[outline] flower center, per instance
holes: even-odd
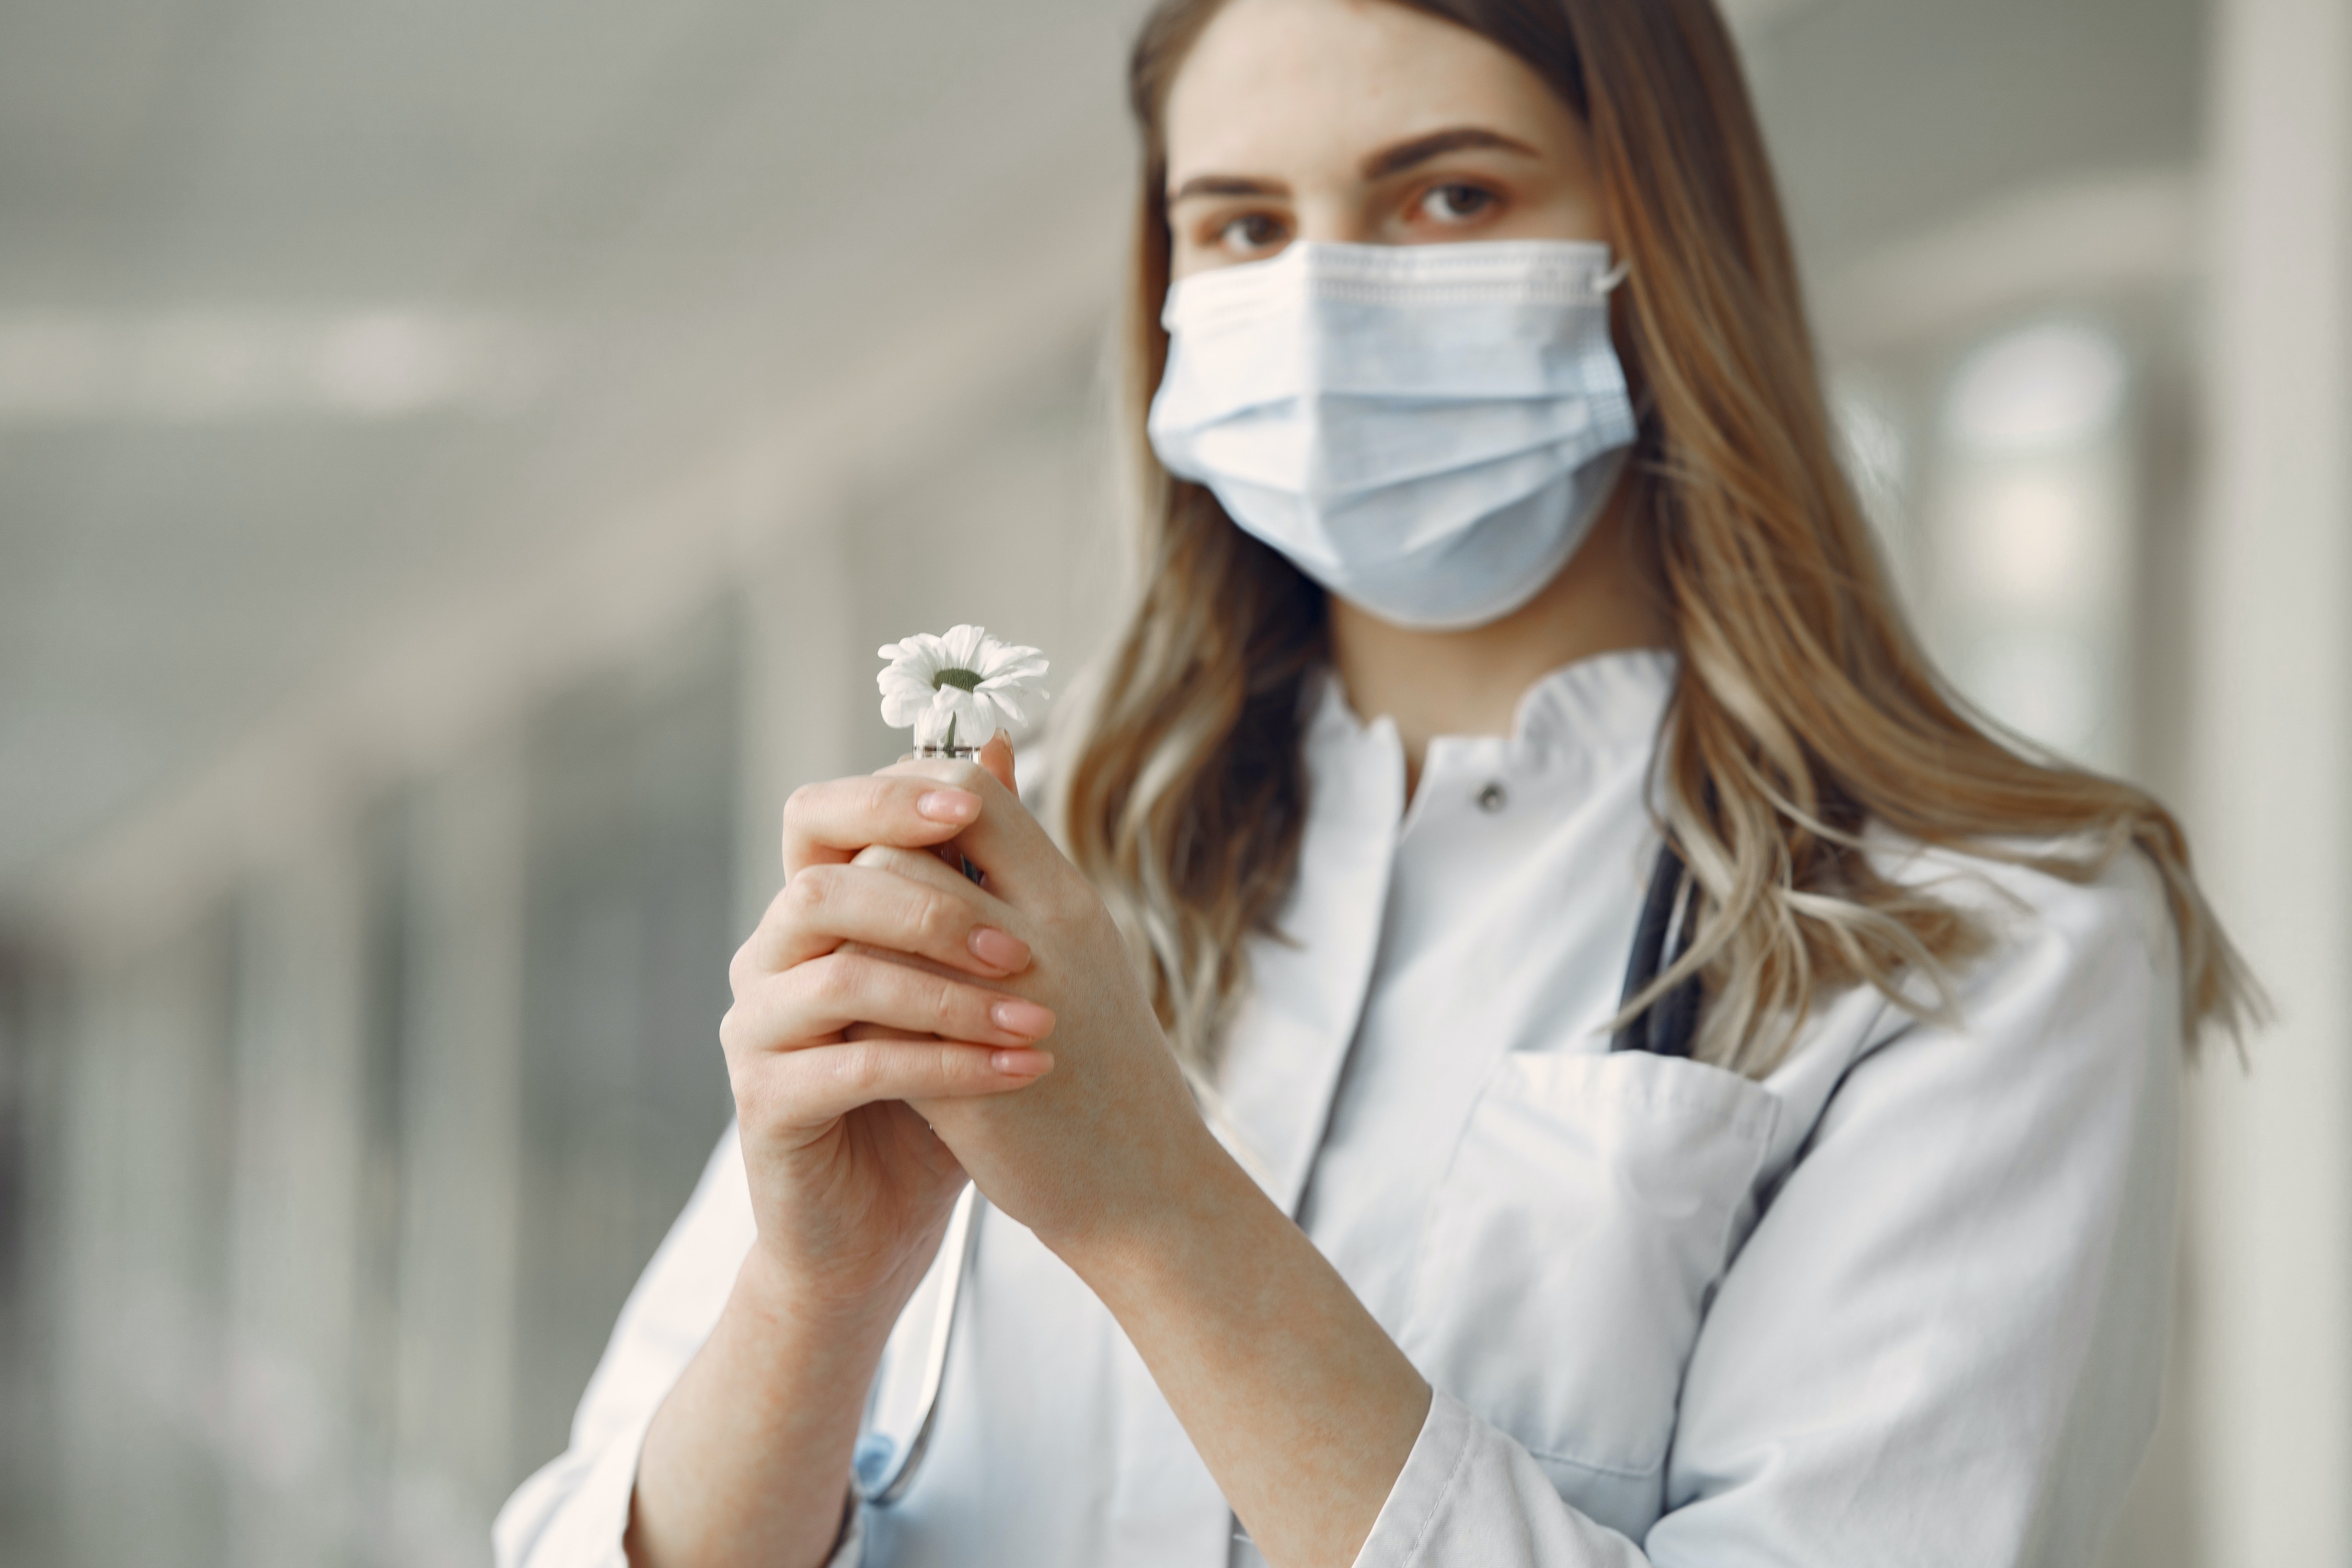
[[[975,691],[984,679],[976,671],[959,668],[940,669],[934,679],[934,689],[951,685],[968,692]]]

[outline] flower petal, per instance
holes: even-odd
[[[987,738],[986,719],[971,694],[949,685],[933,693],[933,700],[921,712],[915,724],[914,741],[917,747],[946,745],[952,720],[954,742],[960,746],[982,744]]]
[[[1050,697],[1042,681],[1051,666],[1038,648],[1003,642],[977,625],[955,625],[943,636],[918,633],[877,650],[887,663],[877,678],[884,721],[898,728],[913,724],[917,746],[944,744],[951,720],[958,745],[981,745],[998,728],[1024,725]],[[974,692],[939,683],[940,672],[951,668],[970,670],[981,679]]]
[[[978,670],[981,667],[977,662],[983,644],[989,640],[983,628],[968,623],[952,626],[942,640],[943,668],[960,668]]]
[[[973,667],[985,675],[994,675],[1028,665],[1034,661],[1041,671],[1045,666],[1040,650],[1029,647],[999,643],[991,638],[991,645],[983,653],[983,662]]]
[[[999,671],[988,677],[981,684],[988,689],[1011,689],[1041,690],[1045,669],[1041,660],[1037,665]]]
[[[1033,701],[1042,703],[1048,696],[1043,689],[1033,685],[992,680],[983,684],[976,694],[988,700],[1015,725],[1027,723]]]

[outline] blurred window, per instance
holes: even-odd
[[[728,1119],[731,1103],[717,1033],[730,999],[726,967],[740,936],[732,932],[740,646],[733,616],[715,613],[663,659],[581,687],[548,705],[534,724],[527,750],[528,828],[521,1084],[522,1145],[514,1435],[518,1475],[563,1449],[572,1412],[628,1290],[682,1205]]]
[[[2126,769],[2133,757],[2126,654],[2133,599],[2131,366],[2123,346],[2105,330],[2080,321],[2053,321],[2023,325],[1984,342],[1962,358],[1944,389],[1937,484],[1927,511],[1926,618],[1931,641],[1961,691],[2003,726],[2073,759],[2110,772]]]

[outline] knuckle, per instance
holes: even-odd
[[[877,868],[887,870],[920,886],[924,875],[938,868],[939,862],[931,851],[891,846],[877,847],[874,865]]]
[[[961,912],[948,898],[935,892],[924,892],[915,899],[911,923],[914,933],[921,942],[936,948],[952,947],[961,921]]]
[[[770,1104],[771,1097],[758,1082],[737,1074],[730,1080],[730,1089],[739,1121],[747,1129],[771,1126],[776,1121]]]
[[[803,920],[814,917],[834,901],[839,890],[837,868],[828,865],[814,865],[805,868],[788,883],[786,890],[791,899],[796,913]]]
[[[788,1083],[782,1081],[782,1075],[768,1073],[738,1074],[732,1085],[739,1120],[747,1127],[773,1128],[791,1124],[796,1106]]]
[[[807,978],[813,1000],[822,1006],[832,1007],[846,1003],[852,987],[850,970],[851,961],[835,954],[819,959],[803,967],[813,972]]]
[[[804,819],[814,806],[817,785],[811,784],[804,784],[794,788],[788,796],[783,807],[782,819],[788,830],[796,820]]]
[[[880,1089],[887,1067],[886,1058],[878,1046],[871,1042],[862,1042],[845,1049],[840,1068],[844,1087],[859,1095],[871,1094]]]

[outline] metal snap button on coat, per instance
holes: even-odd
[[[1507,803],[1507,793],[1501,782],[1489,782],[1480,790],[1475,797],[1475,803],[1481,810],[1490,814],[1501,812]]]

